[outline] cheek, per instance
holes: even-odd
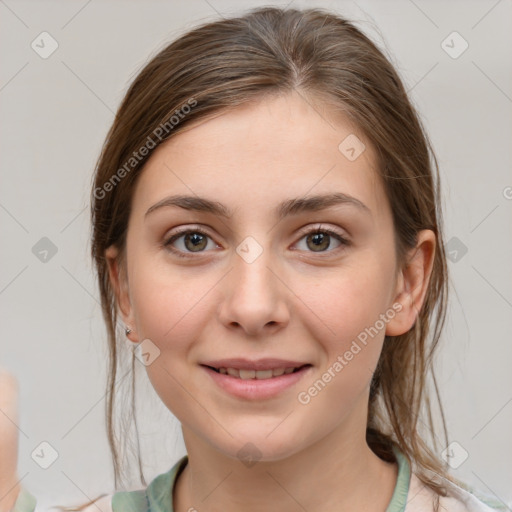
[[[152,275],[148,275],[146,280],[141,274],[141,280],[132,287],[133,295],[133,304],[137,325],[140,335],[150,339],[162,350],[172,348],[176,349],[182,345],[181,340],[186,332],[188,338],[193,337],[195,330],[199,330],[200,324],[198,317],[202,311],[197,299],[204,293],[189,281],[188,283],[178,279],[154,279]]]
[[[323,339],[330,340],[329,344],[333,346],[342,345],[354,338],[366,328],[374,325],[379,318],[380,314],[385,312],[389,295],[390,284],[379,271],[372,270],[371,265],[361,265],[361,267],[341,268],[336,272],[315,280],[315,285],[312,289],[304,282],[302,288],[297,292],[307,307],[303,311],[311,320],[316,319],[311,325],[317,325],[316,331],[320,332],[318,326],[322,326]]]
[[[302,324],[306,326],[312,336],[322,347],[323,356],[320,361],[320,371],[324,377],[318,386],[321,390],[323,385],[327,388],[318,402],[328,406],[329,399],[346,405],[340,411],[350,408],[350,402],[362,392],[369,383],[379,359],[385,335],[386,321],[382,321],[382,314],[388,322],[393,316],[388,315],[390,290],[392,285],[392,272],[385,260],[374,253],[361,254],[356,263],[341,265],[335,272],[315,280],[315,285],[309,288],[304,280],[298,295],[303,298],[307,307],[302,307],[300,315]]]
[[[309,307],[302,310],[302,323],[309,326],[310,334],[322,348],[322,355],[318,371],[312,379],[302,385],[297,398],[302,407],[307,411],[315,411],[310,417],[316,416],[316,412],[325,417],[325,410],[332,411],[324,427],[336,424],[358,404],[370,382],[379,359],[385,334],[385,326],[379,316],[386,311],[384,288],[377,289],[379,281],[372,282],[366,279],[355,280],[341,277],[337,279],[330,279],[323,293],[319,287],[305,301]]]
[[[219,285],[218,276],[199,268],[172,268],[169,262],[162,263],[146,258],[151,263],[146,265],[142,264],[142,257],[133,258],[134,271],[130,279],[130,287],[135,320],[140,340],[149,339],[159,348],[162,356],[170,356],[166,362],[176,361],[177,353],[183,359],[196,340],[200,340],[203,332],[214,313],[212,301],[215,287]]]
[[[191,415],[190,396],[187,390],[197,396],[197,393],[190,388],[187,370],[187,360],[196,341],[201,339],[201,333],[208,315],[206,311],[208,283],[200,279],[186,279],[175,273],[170,276],[169,269],[154,267],[138,271],[130,283],[136,325],[140,341],[148,339],[156,346],[153,353],[159,354],[146,367],[147,375],[155,391],[167,407],[181,420],[185,420]]]

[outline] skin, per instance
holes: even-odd
[[[17,468],[19,437],[19,431],[17,426],[19,423],[19,411],[18,407],[19,387],[19,383],[15,376],[3,368],[0,368],[0,479],[0,512],[7,512],[11,510],[14,505],[21,488],[20,480],[18,475]]]
[[[267,98],[194,124],[156,149],[147,163],[135,188],[127,235],[126,264],[120,264],[117,247],[107,249],[110,275],[123,321],[133,330],[128,338],[136,344],[148,338],[161,352],[145,370],[159,397],[180,421],[190,461],[176,483],[174,501],[175,511],[244,511],[269,510],[293,511],[386,510],[396,484],[397,465],[384,462],[371,451],[365,440],[369,386],[386,334],[395,336],[411,329],[424,300],[433,260],[435,236],[431,230],[421,231],[405,268],[397,268],[391,210],[375,168],[375,153],[368,140],[342,117],[332,118],[321,104],[296,93]],[[253,401],[233,397],[217,387],[199,362],[236,356],[250,358],[275,357],[308,362],[314,366],[299,383],[272,399]],[[403,307],[307,406],[297,401],[298,392],[306,390],[347,350],[358,334],[398,302]],[[283,200],[335,191],[347,193],[362,201],[371,211],[371,216],[347,205],[290,216],[278,222],[271,211]],[[229,219],[168,206],[145,216],[148,208],[170,194],[199,195],[222,203],[237,212]],[[172,246],[192,257],[180,258],[163,245],[179,227],[202,227],[208,231],[208,245],[198,253],[182,236]],[[300,228],[318,228],[320,223],[351,241],[344,247],[332,236],[328,247],[319,252]],[[352,162],[337,147],[350,134],[356,134],[367,149]],[[249,264],[235,250],[246,236],[254,237],[264,252]],[[236,455],[248,441],[256,445],[261,457],[256,464],[247,468]]]

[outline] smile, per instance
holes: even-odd
[[[213,370],[221,374],[226,375],[245,380],[253,379],[262,380],[268,379],[286,374],[290,374],[299,371],[302,367],[311,365],[304,365],[300,367],[291,367],[260,370],[247,369],[227,368],[222,367],[220,368],[209,367]]]
[[[218,368],[202,364],[201,366],[214,383],[216,388],[221,390],[226,393],[239,399],[250,400],[267,400],[272,398],[276,398],[286,391],[298,385],[299,382],[314,370],[312,364],[305,364],[298,366],[290,366],[262,369],[249,369],[228,367],[222,366]]]

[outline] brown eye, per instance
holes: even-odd
[[[182,231],[174,235],[163,244],[167,247],[174,253],[181,257],[189,257],[187,253],[196,253],[205,252],[209,240],[212,240],[207,233],[197,228]],[[179,245],[180,247],[176,248],[174,243],[180,241]]]
[[[207,237],[202,234],[194,232],[195,233],[189,233],[184,236],[184,244],[187,249],[193,252],[201,251],[206,247],[207,243]]]
[[[306,251],[319,253],[324,252],[335,252],[335,250],[341,246],[346,246],[350,245],[349,241],[340,234],[332,230],[328,229],[316,228],[305,233],[301,239],[305,239]],[[338,245],[332,249],[332,242],[333,238]]]
[[[328,249],[331,244],[330,235],[323,233],[314,233],[307,236],[306,240],[309,248],[312,248],[313,251],[323,251],[326,249]]]

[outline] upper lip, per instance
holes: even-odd
[[[243,358],[230,358],[228,359],[214,360],[202,362],[201,365],[209,366],[217,369],[222,368],[247,369],[250,370],[263,370],[294,367],[295,368],[310,364],[303,362],[272,358],[266,358],[255,360],[251,360]]]

